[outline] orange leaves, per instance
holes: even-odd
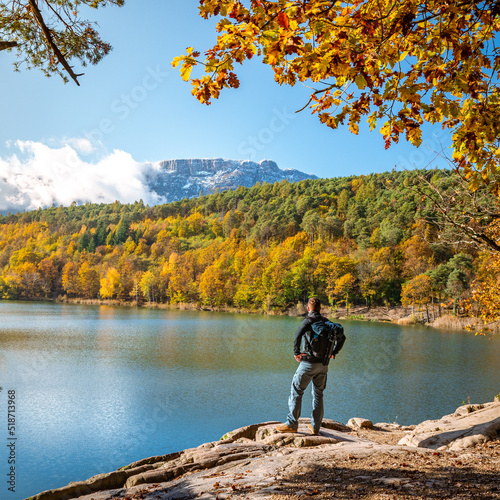
[[[289,28],[289,19],[287,14],[283,11],[282,11],[278,13],[277,19],[279,26],[283,28],[288,30]]]
[[[310,103],[311,112],[317,113],[321,122],[334,129],[347,120],[350,132],[357,133],[361,115],[367,115],[371,129],[375,128],[377,119],[384,118],[389,121],[389,128],[382,127],[381,131],[387,148],[404,133],[407,140],[418,147],[422,140],[420,128],[424,122],[441,123],[454,134],[454,157],[466,168],[486,173],[474,177],[479,183],[490,182],[492,188],[500,191],[500,179],[492,181],[500,164],[500,149],[496,144],[500,131],[497,125],[500,112],[500,90],[494,69],[491,42],[500,30],[500,23],[490,23],[477,2],[462,2],[458,0],[436,0],[430,3],[401,0],[396,7],[393,0],[357,0],[351,3],[316,0],[305,2],[278,2],[257,0],[244,4],[235,0],[203,0],[200,9],[204,17],[220,14],[217,43],[207,53],[204,63],[194,61],[194,54],[188,54],[174,61],[174,65],[181,64],[181,78],[193,81],[193,93],[200,101],[208,104],[211,98],[218,98],[222,88],[238,86],[236,76],[229,78],[233,63],[241,63],[257,54],[264,56],[264,62],[272,67],[277,83],[293,85],[299,80],[313,86]],[[342,112],[336,110],[340,103],[320,99],[335,89],[342,90]],[[206,76],[202,78],[191,78],[191,70],[198,64],[204,64]],[[474,141],[464,138],[474,134]]]
[[[217,81],[218,85],[227,87],[238,88],[239,86],[239,81],[235,73],[231,72],[223,71],[217,75]]]
[[[236,75],[232,72],[230,72],[228,78],[228,85],[233,88],[238,88],[239,86],[239,80]]]

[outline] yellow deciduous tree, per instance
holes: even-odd
[[[55,257],[51,256],[45,258],[38,263],[38,271],[40,275],[41,282],[41,286],[43,290],[46,297],[48,297],[50,293],[54,291],[57,285],[59,272]]]
[[[63,268],[62,277],[62,285],[65,291],[70,295],[77,295],[79,292],[78,267],[77,263],[71,262],[67,262]]]
[[[318,263],[314,270],[314,273],[317,280],[324,282],[325,293],[331,301],[336,294],[335,292],[336,284],[339,278],[345,275],[353,275],[356,271],[357,261],[347,256],[340,257],[334,254],[324,252],[319,256]]]
[[[404,253],[405,261],[403,267],[406,275],[409,276],[414,277],[425,272],[433,267],[432,250],[427,242],[417,235],[415,235],[404,242],[402,246]]]
[[[123,290],[122,282],[120,273],[114,268],[109,268],[106,273],[105,277],[100,279],[100,293],[101,297],[106,298],[118,298],[121,294]]]
[[[156,279],[154,274],[150,271],[146,271],[142,276],[139,282],[139,287],[142,292],[143,296],[148,299],[148,302],[155,302],[155,293]]]
[[[14,271],[17,276],[17,288],[21,296],[28,298],[36,297],[41,291],[40,275],[37,266],[31,262],[24,262],[14,268]]]
[[[356,282],[356,278],[351,273],[347,273],[338,278],[335,282],[335,287],[333,291],[333,295],[339,298],[345,302],[346,308],[346,313],[349,314],[349,295],[353,290]]]
[[[188,301],[197,298],[197,288],[195,272],[195,260],[192,252],[186,252],[183,256],[173,252],[163,266],[160,276],[162,282],[172,303],[179,303]]]
[[[262,287],[265,294],[265,304],[267,308],[273,305],[281,307],[285,307],[292,303],[296,297],[296,290],[292,284],[293,275],[291,269],[292,266],[299,257],[299,253],[290,248],[285,248],[281,246],[277,246],[269,254],[266,265],[262,273]]]
[[[428,317],[428,304],[432,301],[433,287],[431,278],[425,274],[420,274],[402,285],[402,294],[401,298],[403,306],[407,307],[407,306],[411,305],[413,310],[414,305],[426,307],[427,315]]]
[[[99,272],[94,268],[87,262],[83,262],[80,267],[78,271],[79,289],[80,293],[86,298],[95,298],[98,296],[100,287],[100,279]]]
[[[226,275],[220,264],[221,263],[216,263],[208,267],[207,267],[201,276],[199,284],[200,295],[204,302],[212,307],[215,306],[219,306],[227,301],[228,299],[226,291]]]
[[[192,93],[206,105],[219,96],[222,89],[240,86],[234,66],[256,56],[273,69],[276,83],[291,85],[304,81],[313,88],[308,105],[328,127],[335,128],[346,122],[351,132],[357,134],[361,119],[366,119],[372,129],[379,127],[387,148],[403,134],[415,146],[422,144],[421,129],[423,122],[440,123],[451,132],[453,140],[453,158],[469,179],[471,188],[475,189],[482,183],[489,183],[495,192],[500,192],[500,120],[499,55],[495,37],[500,29],[500,4],[495,0],[482,1],[442,0],[356,0],[345,2],[318,0],[299,1],[237,0],[200,0],[201,17],[220,16],[216,29],[219,34],[215,45],[204,53],[204,60],[192,46],[171,63],[180,67],[181,77],[193,85]],[[192,68],[202,64],[206,75],[191,77]]]

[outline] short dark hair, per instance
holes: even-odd
[[[308,302],[308,307],[313,311],[317,311],[319,312],[321,308],[321,303],[319,299],[315,297],[311,297]]]

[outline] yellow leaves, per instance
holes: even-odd
[[[453,101],[452,100],[449,104],[449,115],[454,118],[455,118],[459,117],[461,110],[460,106],[457,102]]]
[[[478,176],[474,175],[468,184],[469,188],[472,192],[477,191],[480,186],[480,180]]]
[[[415,304],[416,305],[424,305],[430,303],[432,299],[432,279],[426,274],[420,274],[402,286],[402,292],[401,299],[404,306]]]
[[[381,127],[380,132],[384,137],[387,137],[391,135],[391,126],[390,122],[385,122],[383,126]]]
[[[480,316],[485,325],[500,320],[500,256],[498,254],[483,254],[477,278],[472,285],[472,298],[479,306]],[[500,238],[499,229],[493,225],[491,229],[491,238],[499,242]]]
[[[409,53],[408,51],[403,51],[405,52],[401,52],[399,56],[399,62],[402,62],[407,57]]]
[[[106,276],[100,279],[100,294],[102,298],[118,298],[123,289],[122,282],[122,278],[119,272],[114,268],[109,268],[106,273]]]
[[[443,113],[442,109],[433,107],[432,111],[427,112],[429,113],[424,113],[423,117],[424,117],[425,121],[427,121],[430,123],[438,123],[442,121],[443,119]]]
[[[261,35],[264,40],[267,40],[276,41],[279,39],[279,35],[277,31],[271,30],[264,30]]]
[[[410,143],[417,147],[421,145],[422,141],[422,132],[420,128],[414,127],[407,131],[407,137]]]
[[[276,46],[272,46],[274,47],[266,53],[266,60],[269,65],[274,66],[278,64],[280,51],[276,49]]]
[[[193,47],[189,47],[186,49],[187,55],[183,55],[175,57],[170,64],[175,68],[181,64],[180,72],[181,78],[185,81],[189,80],[192,69],[193,66],[197,64],[196,60],[191,56],[196,56],[199,54],[192,51],[194,51]]]
[[[340,296],[345,297],[349,292],[352,288],[356,280],[356,279],[351,273],[347,273],[340,277],[335,282],[334,294]]]
[[[184,81],[188,81],[192,70],[192,65],[183,65],[180,70],[181,77]]]
[[[420,97],[418,93],[418,88],[415,86],[405,87],[407,86],[402,86],[400,90],[400,97],[402,102],[411,102],[416,103],[420,102]]]
[[[370,131],[374,130],[376,128],[377,122],[377,114],[378,113],[374,112],[370,114],[367,120],[369,125],[370,125]]]

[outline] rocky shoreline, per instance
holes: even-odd
[[[254,424],[230,432],[217,441],[179,452],[144,459],[117,470],[57,489],[43,492],[30,498],[34,500],[110,500],[225,499],[265,499],[330,498],[379,500],[384,499],[473,498],[500,499],[498,475],[500,468],[500,401],[490,403],[461,406],[452,414],[414,426],[405,427],[389,423],[374,424],[365,418],[352,418],[346,425],[324,418],[320,434],[314,437],[307,429],[308,419],[301,419],[298,433],[280,433],[275,429],[276,421]]]

